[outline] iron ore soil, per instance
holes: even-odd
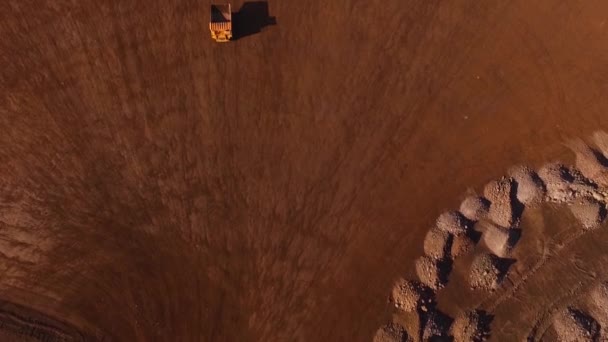
[[[394,279],[414,271],[414,261],[422,252],[424,237],[440,213],[458,206],[469,188],[479,189],[513,165],[534,165],[568,155],[564,142],[608,126],[608,3],[604,1],[356,1],[269,1],[267,10],[277,23],[223,45],[209,39],[209,1],[51,1],[9,0],[0,2],[0,256],[0,335],[18,340],[191,341],[369,341],[390,316],[387,301]],[[234,1],[233,10],[238,11],[244,1]],[[500,330],[493,326],[494,338],[500,338]]]

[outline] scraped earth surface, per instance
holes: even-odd
[[[593,323],[554,326],[569,308],[597,322],[600,336],[605,336],[605,308],[590,307],[586,297],[604,279],[606,224],[584,215],[594,215],[589,184],[575,183],[583,209],[548,200],[524,210],[503,201],[487,210],[502,229],[521,229],[520,239],[506,250],[498,266],[503,281],[493,291],[471,290],[468,264],[485,246],[482,231],[468,230],[457,237],[458,247],[429,258],[450,276],[434,298],[418,301],[416,310],[401,314],[389,300],[396,279],[416,280],[416,262],[424,253],[424,237],[442,213],[458,210],[466,197],[483,195],[484,185],[505,176],[514,165],[529,165],[535,171],[554,160],[579,170],[584,178],[604,175],[596,166],[582,167],[570,148],[588,156],[573,139],[588,140],[606,127],[608,62],[608,4],[602,1],[513,1],[501,3],[470,1],[310,1],[295,3],[270,1],[268,7],[277,24],[228,44],[215,44],[208,38],[208,1],[127,1],[113,2],[86,1],[70,2],[3,1],[0,8],[0,304],[0,337],[8,340],[227,341],[370,341],[381,327],[391,327],[384,337],[450,337],[455,321],[458,335],[502,340],[527,338],[553,340],[565,331],[596,333]],[[550,189],[560,202],[573,195],[559,183]],[[533,202],[538,193],[532,180],[520,196]],[[484,311],[483,325],[467,314]],[[477,205],[468,213],[484,216],[487,211]],[[573,213],[590,218],[584,228]]]

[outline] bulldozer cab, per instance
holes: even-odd
[[[232,21],[231,4],[217,4],[211,5],[210,22],[209,26],[211,33],[211,37],[217,42],[228,42],[232,37]]]

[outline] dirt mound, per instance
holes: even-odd
[[[447,282],[450,270],[449,260],[437,260],[431,257],[424,256],[417,259],[415,266],[417,275],[422,283],[433,289],[441,289]]]
[[[600,328],[598,323],[590,316],[584,312],[573,308],[568,308],[558,313],[554,316],[553,325],[558,338],[561,341],[596,341],[598,337]]]
[[[597,227],[604,219],[606,215],[606,209],[603,204],[590,197],[585,197],[577,200],[569,206],[571,211],[577,220],[582,224],[584,228],[589,229]]]
[[[461,213],[457,211],[448,211],[441,214],[438,218],[436,222],[436,227],[443,231],[447,232],[454,235],[459,235],[466,234],[469,228],[469,223],[465,217]]]
[[[608,185],[608,168],[603,165],[600,158],[605,159],[601,154],[595,151],[581,139],[574,139],[566,144],[575,154],[576,158],[575,163],[576,168],[587,178],[597,184],[604,186]]]
[[[373,342],[408,342],[412,340],[404,327],[396,323],[391,322],[386,324],[379,329],[377,331],[373,339]]]
[[[504,177],[499,180],[495,180],[488,183],[484,188],[483,192],[485,197],[491,202],[503,202],[506,200],[510,200],[510,196],[513,188],[513,179]]]
[[[454,236],[452,242],[450,252],[451,257],[455,259],[460,256],[470,253],[474,248],[476,243],[470,236],[466,235],[462,235],[458,236]]]
[[[513,189],[514,191],[514,181],[510,178],[501,178],[503,179],[489,182],[484,189],[484,195],[491,203],[488,214],[488,218],[497,224],[503,227],[510,227],[514,225],[518,218],[516,211],[515,203],[513,201],[514,197]]]
[[[539,176],[530,168],[526,166],[519,166],[512,168],[509,172],[509,174],[513,179],[516,185],[515,191],[517,200],[524,205],[530,205],[539,203],[543,200],[545,193],[545,187]]]
[[[485,341],[490,335],[490,326],[492,318],[485,311],[479,310],[473,310],[458,316],[455,320],[452,326],[452,330],[455,341],[467,341],[478,342]]]
[[[423,315],[423,332],[422,336],[424,341],[445,341],[449,340],[450,332],[453,319],[447,315],[441,312],[436,309],[433,309]]]
[[[472,262],[469,277],[470,284],[473,289],[494,290],[500,283],[505,274],[505,270],[502,264],[502,259],[493,254],[485,253],[477,256]]]
[[[393,287],[391,299],[397,309],[406,312],[410,312],[414,311],[422,300],[428,296],[429,291],[422,283],[401,278],[397,281]]]
[[[538,171],[538,175],[543,181],[546,187],[548,197],[553,200],[563,202],[571,200],[574,198],[574,192],[569,188],[569,184],[573,181],[573,178],[564,164],[552,163],[544,166]]]
[[[485,198],[477,196],[470,196],[465,198],[461,204],[459,209],[462,214],[466,218],[471,221],[477,221],[487,216],[490,205],[490,201]]]
[[[424,241],[423,246],[425,254],[436,259],[442,259],[449,251],[449,247],[451,240],[452,235],[447,232],[435,227],[430,230],[426,235]]]
[[[596,186],[588,180],[577,170],[573,168],[569,168],[559,163],[549,163],[539,169],[538,174],[546,186],[546,194],[549,199],[556,202],[564,203],[568,203],[581,196],[588,196],[593,194]]]
[[[513,247],[516,241],[516,235],[518,231],[514,229],[508,229],[501,227],[488,223],[485,230],[482,235],[484,243],[489,250],[494,254],[500,257],[504,257],[508,255]]]
[[[595,131],[593,135],[593,141],[605,158],[608,158],[608,133],[607,133],[603,131]]]

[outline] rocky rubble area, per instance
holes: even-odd
[[[419,281],[400,279],[393,288],[392,300],[399,311],[420,314],[421,327],[420,336],[425,340],[441,339],[454,337],[456,341],[484,341],[489,335],[492,316],[482,311],[470,311],[454,319],[436,310],[430,298],[435,298],[435,293],[447,287],[454,260],[469,254],[474,254],[468,273],[469,284],[473,290],[496,291],[507,274],[513,259],[508,259],[523,233],[519,227],[520,218],[527,207],[537,206],[545,202],[568,206],[570,211],[584,229],[597,228],[605,219],[608,194],[608,133],[596,132],[593,136],[595,147],[586,144],[581,140],[573,140],[567,145],[576,155],[576,166],[568,166],[558,162],[547,163],[536,171],[532,167],[522,165],[511,168],[507,175],[487,183],[483,189],[483,195],[470,195],[464,198],[457,210],[448,210],[439,215],[433,227],[429,230],[423,242],[424,255],[416,260],[414,268]],[[599,329],[598,323],[580,310],[570,308],[554,316],[554,327],[561,339],[571,341],[585,341],[595,337]],[[601,309],[608,313],[608,285],[597,289],[595,295]],[[379,329],[386,336],[407,336],[392,333],[399,330],[392,325]],[[427,302],[421,305],[423,296]]]

